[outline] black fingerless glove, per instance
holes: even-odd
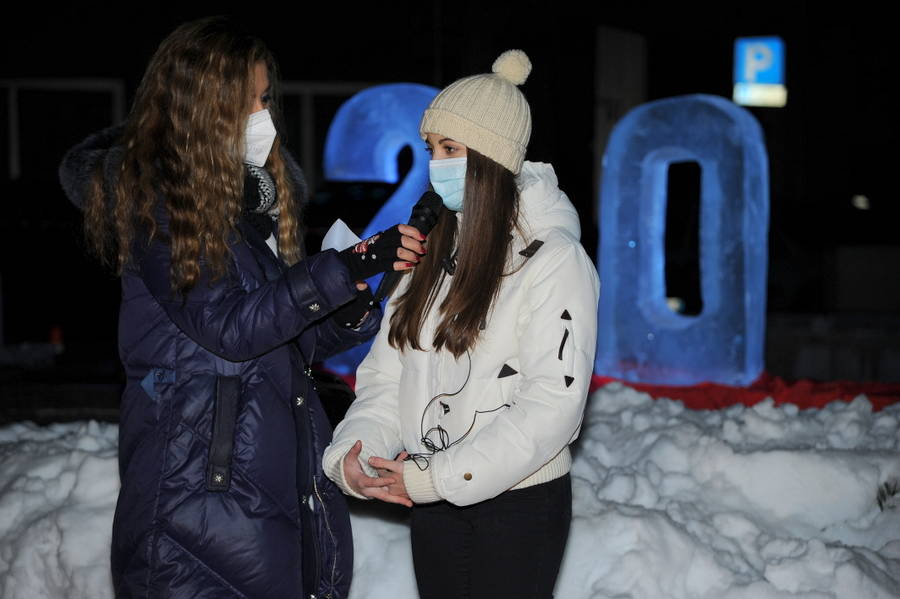
[[[355,299],[345,304],[332,313],[332,319],[340,326],[346,328],[357,328],[362,322],[367,313],[373,309],[374,297],[368,287],[360,292],[359,290]]]
[[[350,272],[351,280],[361,281],[380,273],[394,270],[393,265],[398,259],[397,251],[401,246],[401,234],[397,225],[370,238],[342,251],[338,254]]]

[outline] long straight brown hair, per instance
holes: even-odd
[[[239,31],[225,18],[215,17],[182,24],[163,41],[152,58],[139,87],[121,139],[124,155],[115,182],[106,182],[102,163],[95,172],[85,211],[85,232],[90,247],[120,274],[131,259],[132,246],[139,234],[151,241],[158,236],[171,245],[170,281],[173,292],[186,295],[201,278],[200,259],[206,263],[213,281],[227,273],[228,246],[241,212],[244,178],[243,153],[245,124],[253,101],[254,85],[253,68],[259,61],[267,65],[273,101],[267,105],[277,123],[276,91],[277,70],[273,56],[260,40]],[[279,213],[279,252],[288,264],[296,263],[301,255],[297,205],[277,138],[266,164],[275,181]],[[168,217],[168,235],[158,231],[156,209],[161,197]]]
[[[407,345],[421,351],[420,334],[427,315],[433,308],[439,290],[446,274],[442,262],[456,250],[456,266],[447,295],[438,307],[441,317],[434,334],[433,347],[438,350],[445,348],[457,357],[474,347],[498,293],[508,258],[512,231],[518,224],[518,195],[513,172],[468,147],[463,210],[460,227],[455,213],[443,207],[439,221],[428,237],[427,253],[413,271],[408,289],[397,299],[397,307],[391,318],[389,340],[392,346],[403,351]]]

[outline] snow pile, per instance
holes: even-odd
[[[91,422],[40,427],[27,423],[0,428],[0,597],[7,599],[32,599],[38,597],[67,598],[89,598],[112,597],[108,562],[112,517],[119,486],[117,468],[117,426]]]
[[[775,408],[769,399],[751,408],[736,406],[720,411],[689,411],[679,402],[653,399],[615,383],[602,389],[591,400],[574,468],[575,518],[558,591],[559,597],[628,597],[743,598],[812,597],[880,598],[900,596],[900,511],[879,511],[875,501],[877,487],[888,478],[900,476],[898,405],[873,415],[869,402],[861,397],[850,403],[835,402],[820,410],[799,410],[791,404]]]
[[[900,404],[874,414],[868,401],[861,397],[850,403],[835,402],[820,410],[800,410],[766,401],[751,408],[737,406],[721,411],[690,411],[677,401],[657,400],[615,383],[596,392],[590,402],[573,466],[574,520],[556,596],[567,599],[631,598],[748,599],[787,598],[900,598],[900,509],[879,510],[875,498],[879,484],[900,476]],[[42,428],[20,423],[0,430],[0,597],[109,597],[108,546],[117,485],[115,426],[80,423]],[[352,598],[416,598],[404,510],[391,506],[353,502],[356,560]]]

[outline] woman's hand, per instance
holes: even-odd
[[[362,325],[372,308],[374,300],[374,296],[368,290],[368,284],[363,281],[361,282],[356,282],[357,295],[353,300],[342,306],[332,313],[331,317],[339,326],[356,329]]]
[[[426,254],[426,250],[425,245],[426,237],[419,232],[419,230],[412,226],[404,224],[397,225],[398,230],[401,235],[401,247],[398,246],[397,255],[402,261],[394,262],[394,270],[398,271],[405,270],[412,268],[418,263],[421,256]]]
[[[419,261],[420,257],[426,253],[425,238],[415,227],[400,224],[381,232],[340,252],[339,256],[347,267],[353,280],[360,281],[383,272],[407,270],[414,267]]]
[[[395,473],[390,475],[373,478],[365,474],[359,461],[359,457],[362,447],[362,442],[358,440],[344,457],[342,466],[345,480],[354,491],[363,496],[377,499],[391,503],[397,503],[412,508],[412,502],[406,494],[402,476],[403,463],[400,461],[399,481],[400,487],[397,487],[397,477]],[[396,494],[391,492],[392,487],[395,490],[402,489],[402,494]],[[369,462],[375,467],[371,460],[381,460],[381,458],[370,458]],[[385,473],[390,472],[384,469]],[[379,470],[380,475],[383,470]]]
[[[407,500],[402,504],[412,508],[413,504],[406,490],[403,475],[405,464],[404,460],[408,455],[405,450],[399,454],[395,460],[390,460],[383,458],[374,456],[369,458],[368,463],[376,469],[381,477],[386,479],[392,478],[396,481],[388,486],[388,493],[395,497],[401,498]]]

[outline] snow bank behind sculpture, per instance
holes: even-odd
[[[657,400],[614,382],[592,395],[573,466],[574,518],[556,596],[567,599],[633,598],[738,599],[888,598],[900,596],[900,509],[879,510],[874,500],[878,484],[900,475],[900,404],[874,413],[865,397],[849,403],[835,402],[820,410],[799,410],[793,405],[774,407],[769,400],[751,408],[740,406],[718,411],[691,411],[677,401]],[[108,547],[117,483],[116,426],[78,423],[41,428],[23,423],[0,429],[0,598],[109,598]],[[389,506],[353,503],[356,561],[351,598],[416,598],[405,512]]]
[[[873,415],[868,401],[860,397],[850,404],[834,402],[822,410],[800,410],[791,405],[774,408],[770,400],[749,408],[738,406],[719,411],[689,411],[678,402],[652,400],[621,385],[612,383],[594,395],[573,471],[577,507],[559,591],[560,597],[635,597],[736,598],[816,597],[900,597],[900,512],[880,512],[875,502],[876,489],[884,479],[900,475],[898,449],[898,405]]]

